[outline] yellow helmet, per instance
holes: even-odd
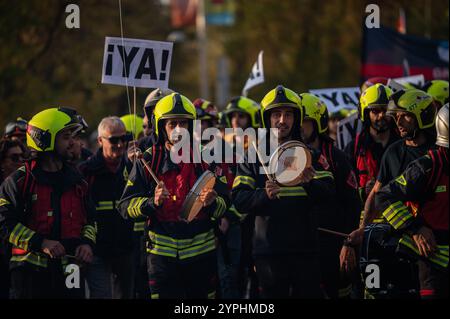
[[[300,94],[302,104],[305,112],[304,119],[310,119],[316,122],[318,131],[317,133],[320,134],[325,133],[328,129],[328,124],[329,116],[326,104],[318,97],[316,95],[309,93]]]
[[[394,115],[397,112],[407,112],[414,115],[418,123],[419,129],[424,129],[432,127],[434,124],[437,110],[432,97],[423,91],[418,89],[411,89],[407,90],[399,90],[391,96],[388,106],[388,114]]]
[[[441,106],[446,104],[449,100],[449,82],[444,80],[434,80],[427,82],[421,89],[431,96],[438,102],[442,105]]]
[[[361,95],[360,100],[358,106],[359,119],[363,122],[368,120],[368,114],[367,116],[368,111],[372,108],[377,108],[382,107],[387,109],[387,106],[389,102],[389,98],[392,94],[391,90],[388,86],[381,84],[377,83],[377,84],[371,86],[366,89]]]
[[[159,140],[159,133],[162,129],[161,120],[168,119],[181,118],[191,120],[196,120],[196,111],[195,107],[191,101],[186,97],[178,93],[172,93],[164,97],[158,101],[153,112],[152,120],[155,134]]]
[[[266,94],[261,102],[261,115],[263,127],[270,128],[268,116],[270,110],[277,108],[284,107],[288,107],[293,108],[296,112],[297,118],[300,122],[300,128],[303,123],[304,111],[301,100],[297,93],[279,84],[275,89],[273,89]]]
[[[138,139],[141,134],[143,134],[143,118],[137,115],[133,114],[129,114],[125,115],[120,118],[124,124],[127,132],[133,133],[133,137],[135,140]]]
[[[260,109],[259,105],[254,101],[246,97],[242,96],[239,96],[232,98],[228,104],[223,112],[226,116],[227,127],[231,127],[231,113],[238,112],[246,114],[250,117],[250,121],[251,121],[250,125],[254,128],[258,128],[260,125],[259,113]]]
[[[55,151],[55,142],[57,134],[62,130],[71,128],[77,131],[83,130],[83,126],[78,120],[76,111],[72,109],[60,107],[61,108],[52,108],[41,111],[32,117],[27,126],[27,146],[39,152]]]

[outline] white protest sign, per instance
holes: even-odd
[[[167,42],[111,37],[106,37],[105,41],[103,65],[102,78],[102,83],[150,88],[168,88],[173,43]]]
[[[389,79],[387,83],[387,85],[394,93],[400,90],[404,90],[406,88],[403,85],[396,81],[392,79]]]
[[[241,93],[245,96],[247,95],[247,91],[251,88],[255,86],[264,82],[263,60],[263,50],[259,52],[257,61],[253,64],[252,70],[248,79]]]
[[[422,74],[418,75],[416,75],[404,77],[396,78],[392,79],[394,80],[398,83],[402,85],[410,83],[411,84],[422,86],[424,85],[425,81],[424,75]]]
[[[339,149],[343,150],[350,141],[355,138],[357,133],[359,133],[362,129],[362,122],[358,118],[358,113],[355,113],[339,121],[337,129],[337,144]]]
[[[327,106],[329,112],[333,113],[345,108],[350,109],[356,109],[358,104],[360,95],[360,91],[359,87],[347,87],[345,88],[341,88],[319,89],[309,90],[309,92],[316,95],[324,101]]]

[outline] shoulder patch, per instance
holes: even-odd
[[[405,175],[401,175],[395,179],[396,182],[404,186],[408,185],[407,184],[406,180],[404,176]]]

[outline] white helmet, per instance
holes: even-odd
[[[436,121],[435,123],[436,127],[437,135],[436,144],[443,147],[449,148],[449,129],[448,131],[449,122],[448,124],[449,118],[449,104],[447,103],[441,108],[437,114]]]

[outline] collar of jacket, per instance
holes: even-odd
[[[107,167],[105,159],[103,155],[103,149],[100,147],[95,154],[91,156],[88,160],[81,164],[82,171],[92,175],[112,173]],[[122,174],[125,167],[127,165],[126,154],[124,154],[118,169],[115,174]]]

